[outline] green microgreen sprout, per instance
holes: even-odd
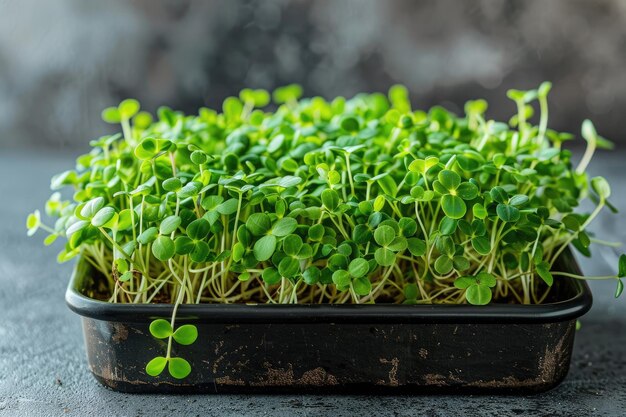
[[[192,370],[186,360],[172,355],[172,344],[185,345],[194,342],[198,332],[192,324],[175,327],[176,310],[183,303],[405,303],[409,304],[466,303],[481,305],[492,302],[543,303],[558,277],[617,280],[616,297],[623,292],[622,277],[626,276],[626,257],[621,255],[616,276],[584,277],[560,269],[559,257],[569,246],[590,257],[592,245],[618,245],[595,238],[587,228],[605,207],[615,211],[609,200],[612,191],[604,177],[589,178],[586,169],[596,149],[611,148],[611,143],[599,135],[587,119],[581,129],[588,148],[575,169],[571,152],[560,145],[574,136],[548,129],[547,97],[552,85],[546,82],[533,91],[508,91],[519,112],[507,124],[486,118],[487,104],[484,100],[469,101],[460,117],[437,105],[427,111],[413,110],[405,87],[393,85],[388,94],[360,94],[351,99],[302,98],[302,89],[295,84],[273,91],[246,89],[224,101],[221,113],[204,107],[194,116],[163,107],[153,116],[141,110],[137,100],[127,100],[102,112],[104,121],[121,124],[122,133],[93,140],[91,152],[77,158],[76,167],[52,177],[52,190],[71,187],[75,193],[66,200],[56,191],[44,206],[47,217],[54,219],[53,227],[45,224],[38,210],[27,217],[28,235],[45,230],[47,246],[60,236],[67,240],[58,258],[62,263],[79,255],[92,265],[104,299],[113,303],[172,303],[171,320],[158,319],[149,326],[152,336],[168,341],[166,353],[150,361],[145,372],[157,376],[167,367],[172,378],[183,378]],[[596,205],[591,213],[580,212],[578,206],[587,198]],[[534,127],[535,105],[539,107],[539,125]],[[268,110],[272,97],[275,108]]]

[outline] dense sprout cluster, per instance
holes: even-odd
[[[576,169],[571,163],[571,153],[560,145],[574,136],[547,129],[549,82],[534,91],[509,91],[519,110],[508,124],[486,119],[484,100],[469,101],[461,118],[438,106],[426,112],[412,109],[405,87],[393,86],[388,94],[360,94],[351,99],[300,98],[302,90],[294,85],[274,90],[274,111],[261,110],[271,104],[268,91],[248,89],[224,101],[222,113],[204,108],[194,117],[162,107],[155,121],[131,99],[103,112],[105,121],[121,124],[123,133],[92,141],[93,151],[78,158],[76,168],[53,177],[52,189],[73,186],[74,194],[68,202],[55,193],[46,205],[46,214],[57,219],[54,228],[42,225],[38,211],[28,218],[30,233],[41,227],[50,232],[46,244],[61,236],[68,239],[59,261],[80,255],[99,272],[99,293],[112,302],[232,303],[236,302],[283,303],[489,303],[493,298],[502,302],[541,303],[557,275],[575,276],[552,268],[562,251],[571,245],[587,256],[594,239],[585,229],[609,201],[610,189],[604,178],[589,179],[584,171],[596,147],[610,146],[586,120],[581,131],[589,147]],[[589,197],[597,204],[590,215],[574,212],[582,199]],[[617,279],[619,292],[626,264],[623,260]],[[530,123],[535,106],[539,109],[538,126]]]

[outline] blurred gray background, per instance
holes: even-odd
[[[318,1],[278,0],[250,1],[220,0],[200,1],[118,0],[0,0],[0,149],[40,146],[51,148],[86,147],[89,140],[112,130],[100,120],[100,110],[130,96],[141,100],[143,108],[153,112],[161,103],[193,113],[201,106],[219,107],[222,100],[245,87],[271,88],[293,82],[303,84],[306,95],[349,96],[361,91],[385,91],[392,83],[406,83],[417,107],[440,104],[458,112],[467,99],[483,97],[490,101],[489,116],[508,119],[514,108],[504,95],[508,88],[531,88],[548,79],[554,83],[550,115],[552,128],[578,133],[581,120],[588,117],[594,120],[600,133],[616,141],[626,141],[621,125],[626,102],[626,0],[425,1],[365,0]]]

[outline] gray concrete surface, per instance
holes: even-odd
[[[563,384],[548,393],[525,397],[462,396],[395,397],[353,396],[243,396],[234,395],[212,396],[148,396],[120,394],[101,388],[87,370],[79,318],[66,308],[63,297],[72,264],[57,265],[55,261],[56,248],[44,248],[41,243],[42,236],[27,239],[24,227],[26,212],[40,207],[48,194],[48,177],[72,165],[71,157],[63,154],[43,153],[32,154],[0,151],[0,305],[3,314],[0,323],[0,417],[102,416],[290,416],[352,415],[393,416],[465,416],[480,415],[549,416],[626,415],[626,299],[612,299],[614,283],[593,283],[595,306],[582,322],[583,326],[577,336],[571,371]],[[592,170],[612,178],[616,204],[626,211],[624,155],[614,153],[594,162]],[[604,216],[596,227],[605,238],[626,240],[626,212],[617,216]],[[613,253],[605,251],[593,261],[582,260],[582,268],[588,275],[609,272],[616,258]]]

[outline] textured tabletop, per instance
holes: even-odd
[[[594,308],[582,319],[582,327],[577,335],[570,373],[560,386],[546,394],[524,397],[458,396],[395,397],[391,396],[318,396],[314,395],[264,396],[256,395],[148,396],[121,394],[104,389],[91,376],[87,368],[79,318],[64,305],[64,294],[72,264],[57,265],[55,259],[58,247],[46,248],[41,243],[42,237],[26,238],[24,221],[28,212],[41,207],[50,192],[48,188],[50,175],[74,166],[70,154],[40,153],[33,156],[24,152],[0,151],[0,304],[3,313],[0,322],[0,416],[14,417],[93,416],[258,416],[346,416],[350,415],[395,416],[415,415],[434,416],[484,415],[547,416],[626,415],[626,298],[613,299],[614,282],[593,282]],[[613,203],[624,212],[617,215],[604,215],[592,228],[603,233],[603,238],[626,241],[626,155],[614,153],[601,155],[591,166],[592,172],[610,178],[613,188]],[[587,275],[611,273],[617,260],[614,252],[596,248],[596,259],[581,259],[581,267]]]

